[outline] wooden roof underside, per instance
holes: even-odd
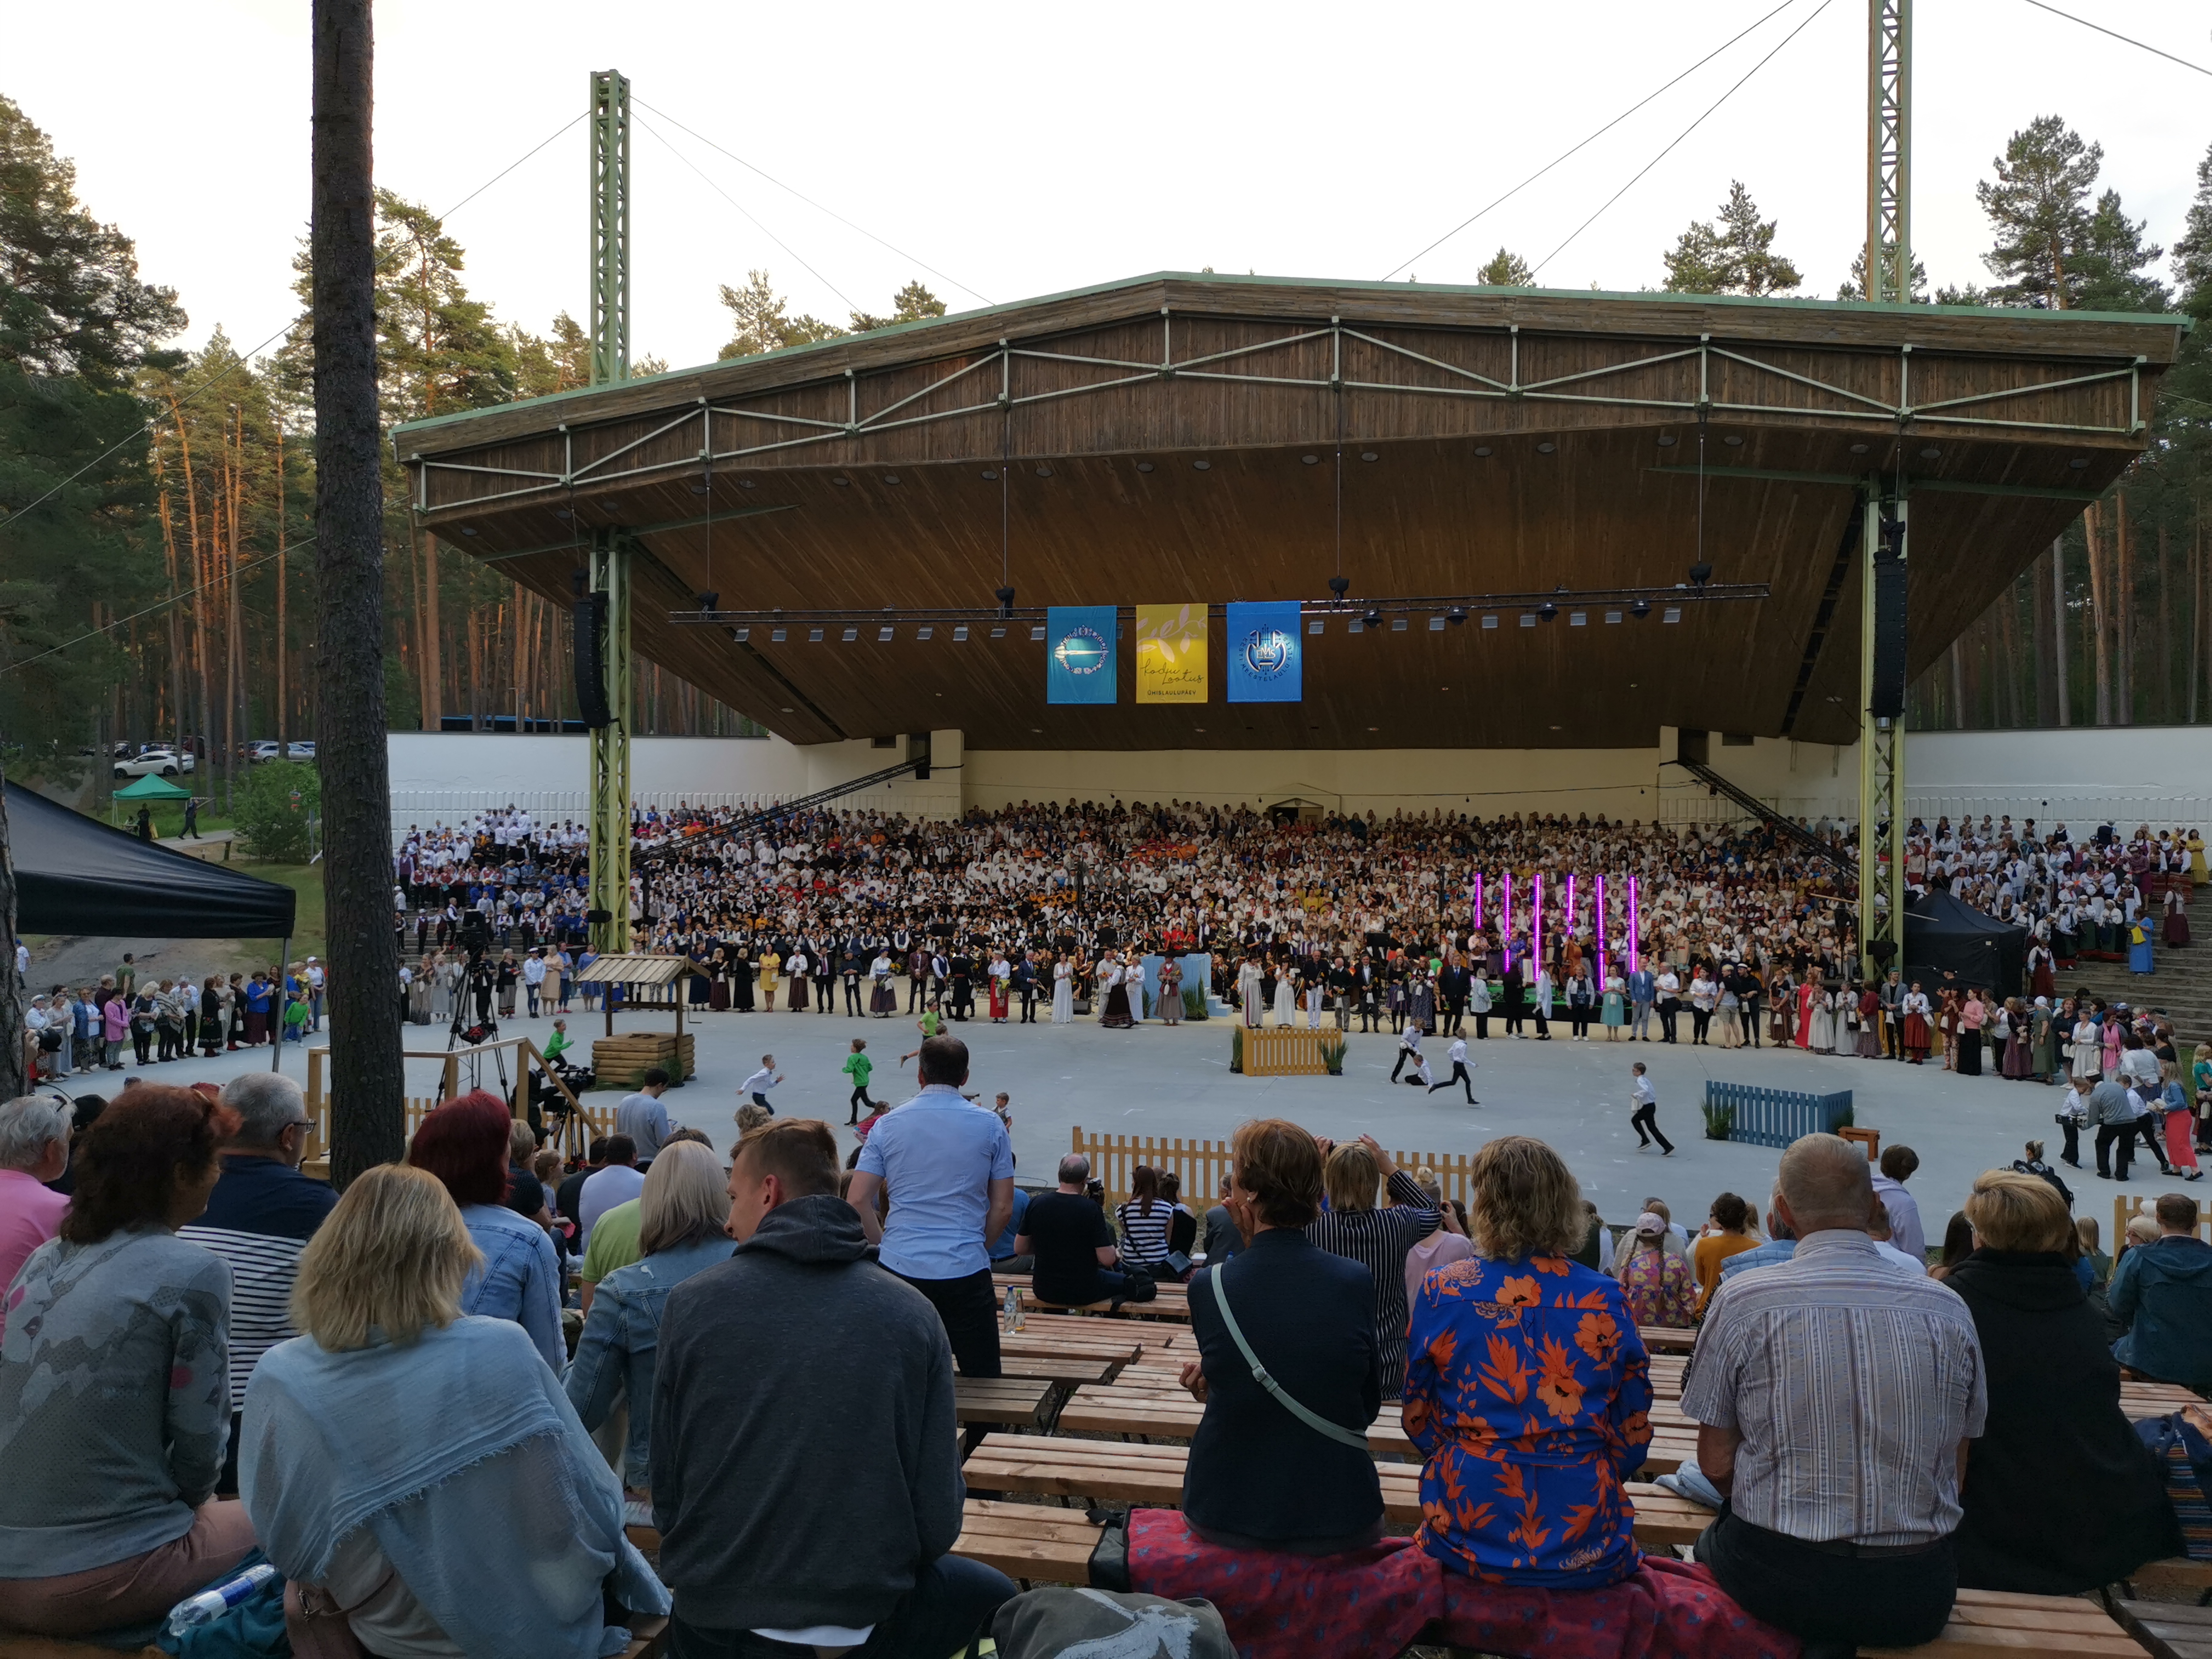
[[[1635,746],[1669,724],[1848,743],[1857,730],[1856,490],[1844,480],[1899,469],[1924,482],[1911,492],[1911,669],[1927,665],[2137,453],[2157,374],[2179,348],[2179,319],[1159,277],[403,428],[424,528],[563,603],[595,527],[623,526],[635,537],[635,649],[799,743],[960,726],[975,748]],[[1337,563],[1336,433],[1344,432],[1341,563],[1354,599],[1674,584],[1697,556],[1698,487],[1695,468],[1705,410],[1705,551],[1718,581],[1769,584],[1766,600],[1683,607],[1682,621],[1458,628],[1349,635],[1340,622],[1309,641],[1302,704],[1222,704],[1223,623],[1213,622],[1212,702],[1197,708],[1133,706],[1133,642],[1122,640],[1119,706],[1047,706],[1042,651],[1024,627],[920,641],[911,623],[779,643],[668,619],[711,588],[725,610],[988,606],[1001,579],[1001,508],[1010,577],[1022,605],[1323,599]]]

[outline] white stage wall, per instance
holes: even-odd
[[[939,818],[1028,799],[1181,799],[1261,806],[1303,799],[1330,811],[1562,812],[1681,823],[1729,820],[1736,809],[1662,760],[1674,752],[1675,733],[1664,729],[1657,749],[1049,751],[965,751],[957,731],[933,733],[933,775],[926,783],[903,777],[839,803]],[[2050,732],[1915,733],[1907,740],[1906,781],[1911,810],[1923,816],[2004,813],[2080,828],[2104,820],[2212,829],[2212,727],[2086,728]],[[556,819],[583,817],[588,782],[589,739],[581,736],[394,732],[389,740],[394,828],[459,820],[484,809],[513,804]],[[766,805],[832,787],[895,763],[906,751],[860,741],[800,747],[776,739],[643,738],[633,741],[634,794],[645,805]],[[1711,766],[1761,799],[1798,818],[1856,816],[1856,749],[1762,738],[1748,745],[1726,744],[1717,732],[1709,741]]]

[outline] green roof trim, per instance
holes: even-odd
[[[1163,270],[1009,302],[904,322],[741,358],[722,359],[618,383],[628,386],[708,372],[725,363],[797,360],[860,340],[932,330],[959,321],[1016,314],[1033,308],[1164,282],[1273,289],[1328,288],[1376,293],[1430,292],[1443,295],[1522,295],[1638,303],[1694,304],[1782,311],[1875,313],[1908,316],[1979,316],[2017,320],[2038,317],[2096,323],[2193,329],[2195,319],[2185,313],[2060,311],[2024,307],[1955,306],[1825,300],[1806,297],[1697,294],[1650,289],[1632,291],[1340,280]],[[556,405],[606,392],[608,386],[580,388],[410,422],[392,429],[395,444],[402,434],[437,430],[485,414]]]

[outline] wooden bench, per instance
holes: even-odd
[[[2121,1594],[2131,1600],[2142,1589],[2178,1590],[2196,1593],[2199,1607],[2212,1600],[2212,1562],[2185,1558],[2172,1558],[2145,1564],[2118,1585]]]
[[[161,1649],[150,1646],[137,1650],[123,1650],[78,1641],[0,1632],[0,1659],[168,1659]],[[665,1650],[668,1620],[658,1615],[635,1619],[629,1626],[633,1637],[621,1659],[660,1659]]]
[[[1917,1647],[1886,1650],[1862,1648],[1858,1659],[1994,1659],[1994,1656],[2030,1653],[2045,1659],[2143,1659],[2144,1650],[2116,1620],[2092,1601],[2076,1597],[2030,1595],[1960,1589],[1947,1626],[1935,1640]]]
[[[1080,1511],[1030,1504],[969,1498],[964,1505],[962,1529],[951,1553],[989,1565],[1018,1581],[1081,1585],[1088,1583],[1088,1564],[1101,1529]]]
[[[2212,1659],[2212,1608],[2187,1603],[2156,1602],[2109,1598],[2106,1604],[2122,1629],[2155,1659]]]
[[[1158,1285],[1156,1297],[1149,1302],[1126,1302],[1117,1312],[1085,1315],[1090,1317],[1110,1317],[1137,1321],[1163,1321],[1187,1324],[1189,1320],[1187,1285],[1163,1282]],[[1007,1288],[1022,1290],[1026,1303],[1032,1307],[1059,1306],[1043,1303],[1035,1296],[1032,1279],[1027,1275],[994,1274],[995,1296],[1002,1302]],[[1089,1304],[1095,1309],[1111,1304]]]
[[[1639,1333],[1648,1351],[1654,1355],[1663,1353],[1686,1355],[1694,1346],[1697,1333],[1693,1328],[1676,1328],[1638,1327]]]
[[[1040,1378],[1003,1376],[997,1378],[955,1377],[956,1419],[963,1425],[986,1425],[1017,1429],[1042,1427],[1055,1384]]]

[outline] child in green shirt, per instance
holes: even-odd
[[[848,1127],[858,1123],[860,1106],[866,1105],[872,1111],[878,1108],[866,1092],[872,1069],[872,1062],[865,1053],[866,1043],[865,1039],[857,1038],[851,1040],[851,1050],[841,1070],[852,1079],[854,1086],[848,1098]]]

